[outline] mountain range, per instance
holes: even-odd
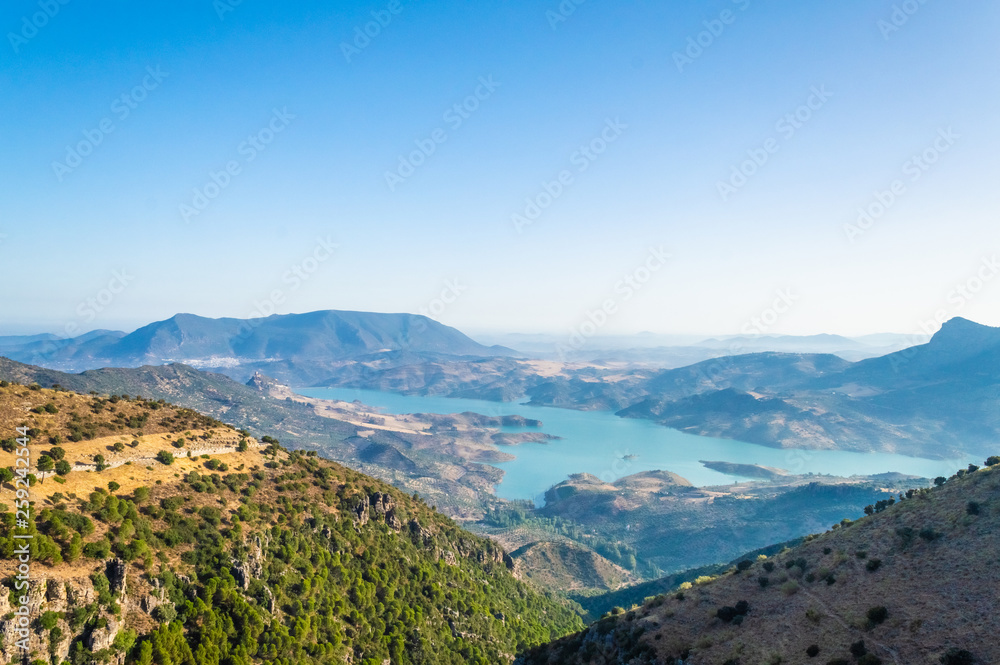
[[[124,367],[180,362],[201,368],[218,370],[244,381],[258,369],[283,380],[306,386],[325,376],[326,368],[359,358],[392,352],[405,356],[501,356],[515,354],[511,349],[481,345],[457,330],[420,315],[325,310],[301,314],[277,315],[255,319],[209,318],[188,314],[178,314],[166,320],[152,323],[128,334],[112,331],[95,331],[70,339],[60,339],[50,335],[0,337],[0,349],[6,356],[22,362],[70,371],[79,371],[107,366]]]

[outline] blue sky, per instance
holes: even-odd
[[[467,331],[569,332],[607,308],[601,332],[736,333],[785,294],[791,302],[765,329],[770,333],[918,332],[922,324],[957,315],[1000,326],[997,217],[1000,132],[997,122],[1000,6],[987,2],[849,0],[841,2],[565,2],[497,2],[201,2],[97,3],[16,0],[0,8],[0,235],[6,275],[0,287],[3,332],[127,329],[183,311],[214,317],[329,309],[424,312]]]

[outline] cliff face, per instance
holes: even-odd
[[[3,640],[0,644],[0,658],[4,663],[19,659],[25,654],[19,645],[27,640],[28,650],[33,658],[54,659],[59,662],[69,659],[71,644],[79,642],[95,653],[107,650],[118,651],[108,654],[112,662],[124,662],[124,649],[112,649],[128,625],[134,628],[147,626],[154,621],[152,615],[156,608],[166,602],[162,590],[130,575],[128,563],[116,558],[108,561],[104,567],[103,578],[97,572],[93,576],[69,577],[63,575],[72,571],[58,571],[53,577],[47,572],[40,572],[41,577],[30,581],[27,590],[0,594],[0,634]],[[94,577],[107,583],[107,590],[119,610],[116,614],[106,609],[93,611],[99,595],[95,585]],[[27,596],[28,616],[33,619],[25,630],[18,614],[21,594]],[[86,614],[94,615],[88,623],[82,623],[77,619]],[[117,646],[123,647],[126,641],[120,641]],[[134,641],[134,634],[127,642]]]

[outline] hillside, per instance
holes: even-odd
[[[0,658],[5,662],[22,658],[16,647],[20,597],[24,594],[32,659],[81,665],[94,661],[167,665],[270,663],[508,663],[516,651],[581,627],[578,617],[567,607],[513,578],[510,558],[492,542],[469,534],[421,501],[383,483],[309,453],[286,451],[270,438],[260,442],[216,420],[164,402],[128,396],[85,395],[3,382],[0,386],[0,428],[12,436],[3,438],[0,456],[6,502],[0,516],[0,576],[9,589],[15,587],[15,546],[30,542],[30,581],[26,591],[0,594]],[[15,427],[27,427],[32,474],[28,477],[31,514],[27,527],[18,526],[14,512],[17,449]]]
[[[701,566],[723,563],[747,552],[804,536],[861,513],[865,505],[890,497],[890,491],[898,492],[930,481],[907,479],[898,480],[867,477],[844,478],[810,475],[786,475],[768,482],[745,481],[723,486],[695,487],[677,475],[660,471],[635,474],[607,483],[586,474],[577,474],[548,490],[545,505],[524,518],[528,521],[541,519],[572,525],[584,543],[647,580]]]
[[[874,506],[869,516],[843,524],[773,556],[746,559],[717,578],[703,578],[676,591],[652,598],[630,611],[604,618],[583,632],[528,652],[519,661],[524,665],[587,663],[672,663],[681,658],[686,665],[746,665],[790,663],[929,665],[988,665],[1000,662],[1000,616],[993,610],[1000,601],[1000,574],[996,565],[1000,539],[1000,457],[989,458],[990,467],[962,470],[940,487],[907,492],[905,500]]]
[[[36,382],[47,388],[56,385],[80,392],[96,391],[105,394],[139,394],[180,404],[247,430],[257,436],[272,435],[294,447],[322,452],[323,456],[398,485],[410,493],[417,492],[455,517],[477,517],[493,499],[491,491],[504,472],[489,463],[510,458],[494,446],[495,442],[512,443],[522,438],[538,437],[538,433],[505,434],[499,439],[502,422],[462,416],[389,417],[358,405],[305,398],[263,375],[255,375],[246,386],[223,375],[201,371],[182,364],[128,368],[105,368],[73,374],[32,366],[0,357],[0,378],[25,384]]]

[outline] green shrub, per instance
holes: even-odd
[[[806,649],[806,654],[811,658],[816,657],[820,653],[820,649],[818,645],[813,644]]]
[[[866,614],[868,620],[869,626],[874,626],[882,624],[888,617],[888,611],[886,607],[882,606],[877,606],[875,607],[869,608]]]
[[[160,462],[165,465],[170,465],[174,462],[174,458],[173,454],[168,451],[162,450],[156,454],[156,460]]]
[[[975,657],[968,651],[953,647],[948,649],[940,658],[940,662],[944,665],[973,665],[975,662]]]
[[[969,515],[979,515],[981,511],[981,507],[979,503],[974,501],[969,501],[966,508],[966,513]]]
[[[868,571],[873,572],[879,569],[882,563],[881,559],[876,558],[872,558],[866,563],[866,567]]]

